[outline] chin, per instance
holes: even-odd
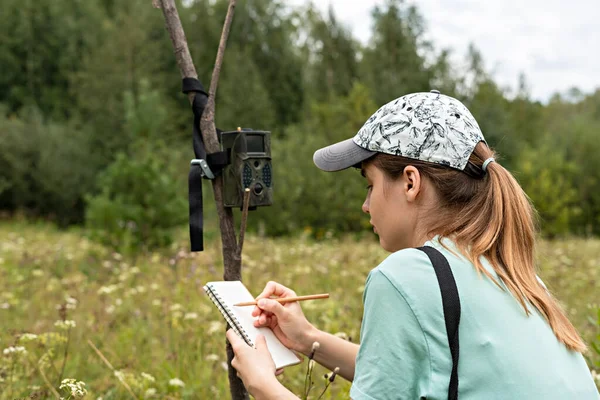
[[[405,248],[410,247],[408,246],[403,246],[396,243],[397,244],[392,244],[385,242],[381,237],[379,238],[380,246],[386,251],[392,253],[396,252]]]

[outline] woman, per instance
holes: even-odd
[[[353,166],[360,167],[368,183],[367,197],[361,209],[368,215],[382,247],[392,254],[369,273],[365,287],[360,345],[353,344],[317,329],[306,320],[298,303],[281,304],[266,298],[296,296],[292,290],[273,282],[267,284],[253,313],[256,326],[269,326],[286,347],[305,354],[310,354],[313,341],[321,344],[314,360],[331,369],[339,366],[341,376],[353,382],[350,394],[352,399],[447,399],[453,364],[446,331],[440,288],[431,262],[425,253],[415,248],[425,245],[439,250],[449,263],[459,293],[461,313],[459,326],[458,399],[598,399],[598,394],[582,355],[586,346],[557,303],[536,275],[534,261],[535,213],[524,193],[510,173],[495,161],[493,152],[487,145],[477,123],[465,106],[456,99],[432,91],[403,96],[385,105],[370,117],[355,137],[317,151],[314,157],[315,165],[326,171],[341,170]],[[227,334],[236,355],[232,363],[251,394],[258,399],[292,399],[297,398],[277,381],[274,366],[263,340],[259,340],[256,349],[247,346],[230,330]]]

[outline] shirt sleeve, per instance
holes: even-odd
[[[382,271],[375,269],[370,274],[366,283],[364,299],[364,314],[361,329],[361,341],[356,363],[355,375],[350,394],[353,400],[419,399],[426,396],[431,374],[430,356],[424,333],[411,307],[403,295],[390,281]]]

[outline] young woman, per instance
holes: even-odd
[[[314,342],[321,344],[314,359],[329,369],[339,367],[341,376],[353,382],[350,395],[353,400],[392,399],[447,399],[453,363],[449,345],[439,284],[432,263],[426,254],[415,248],[426,245],[439,250],[449,263],[459,293],[461,313],[459,328],[458,399],[598,399],[599,395],[582,355],[585,345],[559,305],[536,275],[534,255],[535,241],[535,213],[525,194],[510,173],[495,161],[493,151],[487,146],[476,120],[461,102],[436,91],[406,95],[386,104],[367,120],[355,137],[317,151],[314,157],[315,165],[326,171],[335,171],[353,166],[360,167],[368,183],[367,197],[361,209],[368,215],[382,247],[392,254],[369,273],[365,286],[360,345],[353,344],[317,329],[306,320],[298,303],[281,304],[266,298],[296,296],[292,290],[273,282],[267,284],[253,313],[256,326],[269,326],[286,347],[308,355]],[[249,391],[257,399],[296,399],[275,377],[275,368],[263,339],[259,339],[256,348],[249,347],[230,330],[227,334],[235,353],[233,365]]]

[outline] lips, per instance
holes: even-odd
[[[377,233],[377,229],[376,228],[370,220],[370,224],[372,225],[374,233]]]

